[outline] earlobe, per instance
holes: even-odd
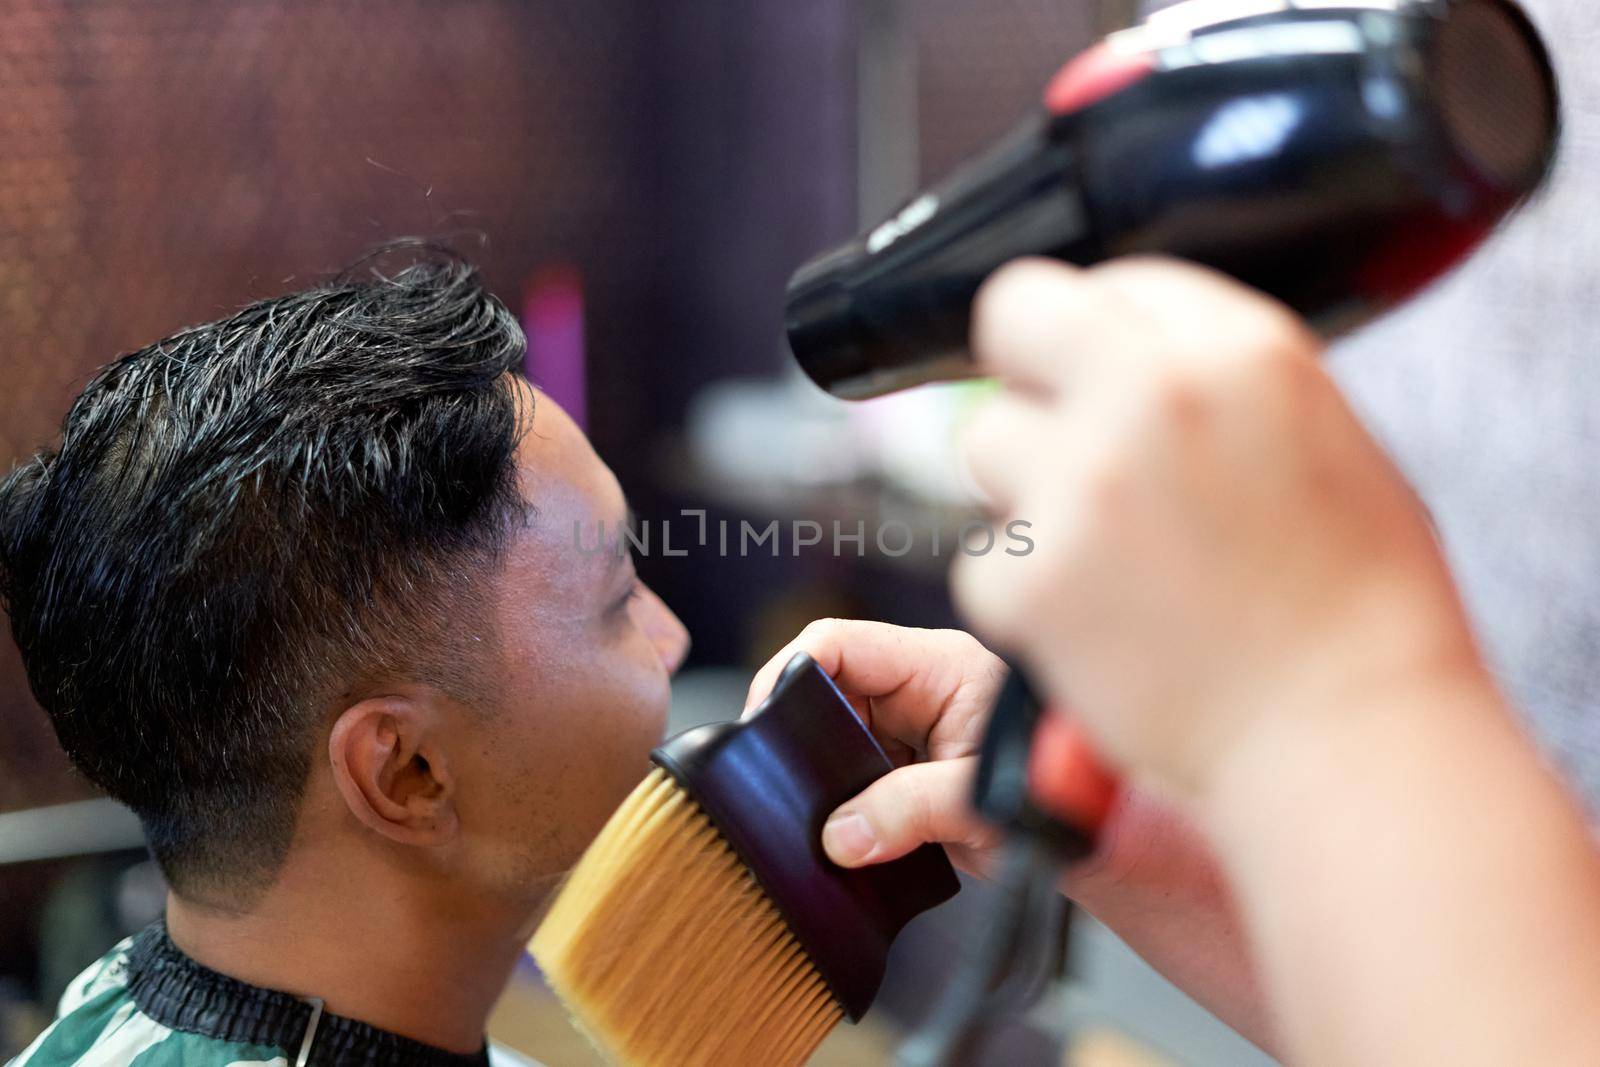
[[[390,696],[364,699],[346,709],[335,722],[329,735],[329,760],[334,781],[348,810],[367,827],[396,842],[423,847],[439,846],[452,838],[457,828],[453,773],[438,737],[440,724],[437,711],[424,701]]]

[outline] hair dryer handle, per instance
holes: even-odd
[[[1116,779],[1100,765],[1076,726],[1068,718],[1046,711],[1025,675],[1014,666],[997,698],[980,753],[973,798],[974,809],[986,819],[1014,833],[1021,834],[1042,842],[1065,863],[1085,858],[1095,850],[1097,838],[1118,789]]]

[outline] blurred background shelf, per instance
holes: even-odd
[[[0,865],[144,848],[144,839],[136,817],[123,805],[105,797],[0,814]]]

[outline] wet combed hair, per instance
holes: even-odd
[[[524,339],[508,309],[485,291],[472,265],[442,250],[411,246],[411,264],[386,276],[376,258],[324,286],[256,303],[228,318],[189,329],[113,361],[92,379],[66,417],[59,446],[25,461],[0,484],[0,590],[35,693],[71,760],[90,780],[139,814],[154,854],[177,892],[199,899],[236,898],[243,888],[269,883],[289,846],[316,739],[338,701],[362,684],[399,678],[427,681],[472,700],[471,648],[482,646],[480,589],[522,504],[514,454],[527,416],[505,376],[523,361]]]

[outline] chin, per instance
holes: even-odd
[[[647,742],[642,754],[642,762],[647,764],[650,751],[662,743],[666,738],[669,723],[670,691],[664,685],[661,699],[653,704],[651,712],[641,717],[641,736]]]
[[[664,715],[659,722],[652,725],[648,732],[641,731],[636,743],[631,745],[626,758],[615,765],[615,774],[610,777],[612,785],[605,812],[606,819],[621,804],[653,767],[649,754],[663,741],[666,723]]]

